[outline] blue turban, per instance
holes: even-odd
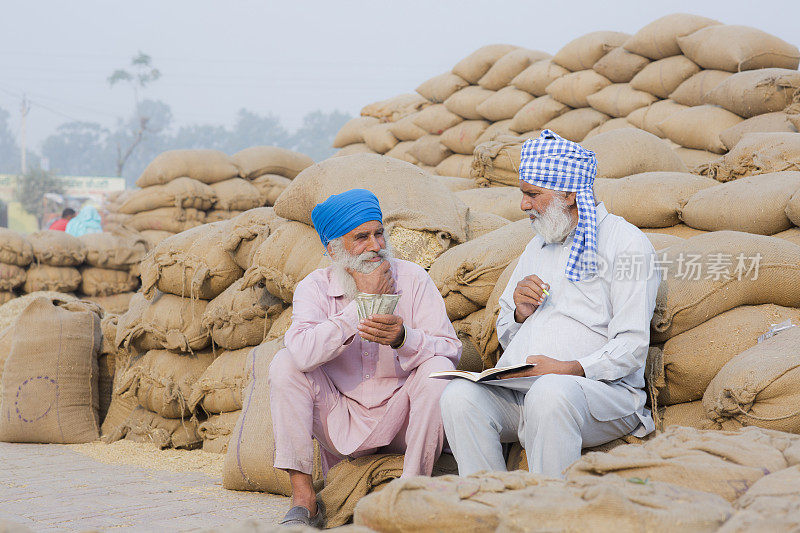
[[[377,221],[382,222],[383,218],[378,199],[371,191],[364,189],[352,189],[341,193],[329,196],[325,201],[315,206],[311,214],[314,227],[318,233],[323,246],[327,246],[330,241],[346,234],[362,224],[371,221]]]
[[[546,129],[540,135],[537,139],[528,139],[522,146],[519,173],[520,179],[533,185],[548,189],[569,192],[576,192],[576,202],[579,214],[579,218],[566,267],[566,273],[569,280],[578,281],[592,277],[597,274],[597,235],[596,204],[593,192],[593,184],[597,171],[597,164],[595,154],[576,143],[569,141]]]

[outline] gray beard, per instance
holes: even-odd
[[[341,238],[333,240],[329,243],[331,248],[332,272],[333,276],[343,289],[347,298],[353,300],[359,292],[354,279],[348,270],[366,274],[373,272],[382,263],[369,261],[377,256],[387,260],[393,257],[393,252],[388,242],[386,243],[386,247],[378,252],[366,252],[356,256],[349,253],[344,247]]]
[[[540,235],[547,244],[558,243],[563,242],[576,225],[570,213],[565,199],[560,196],[554,196],[550,203],[544,212],[540,214],[533,209],[526,211],[526,214],[535,216],[531,223],[536,234]]]

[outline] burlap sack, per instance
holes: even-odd
[[[447,99],[444,103],[446,109],[468,120],[480,120],[484,118],[477,110],[478,106],[495,93],[477,86],[469,86],[456,92]]]
[[[629,83],[616,83],[608,86],[593,94],[587,95],[587,101],[592,108],[616,118],[625,117],[637,109],[648,106],[658,99],[650,93],[634,89]]]
[[[516,88],[510,86],[502,89],[490,96],[476,107],[476,111],[484,118],[493,122],[510,119],[526,104],[535,98],[531,94]]]
[[[469,85],[469,82],[457,75],[450,72],[447,72],[429,79],[419,85],[416,89],[418,93],[428,100],[434,103],[442,103],[450,96],[457,91]]]
[[[744,351],[727,362],[711,381],[703,396],[703,404],[710,418],[721,422],[727,419],[733,419],[745,424],[794,433],[800,433],[800,353],[797,348],[800,341],[800,328],[792,327]]]
[[[430,105],[430,102],[420,95],[415,93],[405,93],[393,97],[366,105],[360,110],[360,115],[368,117],[373,117],[378,119],[382,122],[394,122],[404,117],[419,111]]]
[[[624,118],[614,118],[603,123],[591,130],[584,139],[585,140],[607,132],[619,129],[638,129],[631,124]]]
[[[170,232],[174,234],[179,233],[203,224],[205,220],[205,212],[189,208],[185,209],[172,207],[174,208],[160,208],[135,214],[125,223],[125,226],[136,231],[153,230]]]
[[[794,289],[800,282],[800,247],[784,240],[732,231],[719,231],[693,237],[666,250],[663,259],[664,278],[659,288],[652,324],[651,342],[662,342],[734,307],[770,303],[790,307],[800,307],[800,293]],[[691,269],[686,263],[690,260],[701,267]]]
[[[518,138],[521,137],[510,130],[511,119],[504,120],[492,123],[476,141],[476,146],[483,143],[498,140],[506,140],[503,138],[510,137]]]
[[[432,175],[431,179],[439,183],[452,192],[456,192],[475,188],[474,180],[468,177],[459,177],[451,175]]]
[[[526,219],[505,226],[488,234],[452,248],[443,254],[432,266],[429,273],[444,299],[448,315],[451,320],[460,319],[486,306],[492,292],[497,284],[498,279],[510,262],[519,257],[535,234],[531,226],[530,221]]]
[[[245,365],[248,355],[254,348],[249,346],[240,349],[229,351],[222,351],[219,355],[194,383],[189,401],[190,409],[212,414],[236,411],[242,409],[242,393],[247,383]]]
[[[272,206],[280,195],[288,186],[291,182],[291,179],[275,174],[266,174],[252,179],[250,183],[259,191],[259,205],[266,206]]]
[[[151,161],[134,184],[139,187],[146,187],[154,185],[163,185],[174,179],[181,177],[188,177],[209,184],[239,176],[239,169],[229,156],[218,150],[204,149],[185,149],[183,150],[172,150],[163,152]]]
[[[265,342],[270,342],[283,336],[288,330],[292,322],[292,315],[293,309],[290,304],[279,316],[274,322],[266,338]]]
[[[578,108],[589,107],[588,96],[595,93],[612,84],[612,82],[603,76],[593,70],[589,69],[568,74],[553,81],[546,89],[547,94],[559,102],[573,108]]]
[[[104,296],[86,296],[82,298],[95,304],[102,308],[105,313],[116,314],[124,314],[129,308],[130,302],[135,293],[133,292],[122,293]]]
[[[706,103],[705,95],[732,75],[730,72],[718,70],[703,70],[683,82],[669,95],[670,99],[680,104],[688,106],[699,106]]]
[[[517,265],[519,259],[514,259],[506,268],[499,277],[489,297],[477,340],[477,347],[483,361],[484,368],[493,368],[496,364],[502,352],[497,336],[496,329],[496,324],[500,309],[499,300],[502,294],[509,282],[514,269]]]
[[[678,37],[686,36],[706,27],[721,24],[715,20],[697,15],[681,13],[674,13],[660,18],[648,24],[638,31],[623,44],[623,48],[631,52],[656,60],[681,54],[681,50],[678,43]]]
[[[683,55],[677,55],[649,63],[629,82],[632,88],[652,94],[664,100],[684,82],[699,72],[701,68]]]
[[[146,254],[147,246],[145,239],[139,235],[131,233],[112,234],[107,232],[83,235],[80,239],[86,250],[86,263],[91,266],[101,268],[124,270],[130,269],[132,265],[138,264]]]
[[[403,118],[396,122],[390,123],[390,130],[395,137],[400,141],[414,141],[427,134],[428,133],[414,123],[418,113],[414,113]],[[343,149],[336,155],[352,155],[350,154],[345,154]],[[365,144],[366,151],[371,152],[371,151]],[[352,146],[360,146],[358,145],[349,145]]]
[[[466,188],[473,188],[475,185],[474,180],[470,179],[472,165],[473,155],[453,154],[448,157],[435,167],[435,172],[443,178],[466,180],[466,182],[457,185],[456,182],[442,182],[450,191],[455,187],[459,190],[463,190]]]
[[[522,193],[518,187],[492,187],[488,188],[476,188],[455,193],[458,198],[462,201],[470,208],[471,212],[478,212],[491,213],[500,216],[509,221],[516,221],[524,218],[527,219],[527,215],[521,210],[520,206],[522,199]]]
[[[688,172],[687,168],[666,143],[651,133],[636,129],[618,129],[595,136],[582,142],[582,146],[594,152],[597,159],[597,178],[618,178],[646,172]]]
[[[391,132],[391,123],[380,123],[368,127],[364,131],[364,140],[368,147],[375,152],[381,154],[385,154],[395,146],[399,141]],[[426,111],[423,111],[414,115],[418,117],[423,115]]]
[[[771,235],[790,228],[792,224],[786,213],[786,207],[793,195],[800,187],[800,171],[786,171],[746,177],[695,193],[680,209],[680,219],[691,227],[711,231],[731,230],[764,235]]]
[[[792,133],[749,133],[744,135],[740,141],[731,151],[716,162],[700,168],[699,173],[724,182],[733,180],[746,176],[789,170],[800,170],[800,136]]]
[[[97,357],[102,342],[99,309],[90,303],[82,302],[61,303],[41,296],[31,302],[13,324],[11,348],[2,373],[2,395],[0,425],[0,440],[5,442],[72,443],[92,442],[99,437],[97,373]]]
[[[380,123],[379,119],[374,117],[358,116],[345,123],[335,136],[332,145],[335,148],[341,148],[358,143],[364,143],[363,134],[367,127]]]
[[[792,223],[796,226],[800,225],[800,189],[794,194],[793,194],[786,206],[785,212],[786,216],[790,219]]]
[[[656,251],[662,250],[679,243],[684,240],[682,238],[671,235],[656,233],[647,233],[646,235]]]
[[[471,210],[468,216],[468,224],[467,231],[469,240],[477,238],[485,234],[510,224],[509,220],[501,216],[491,213]]]
[[[621,216],[638,227],[663,228],[674,226],[680,222],[678,212],[691,196],[699,191],[719,185],[715,180],[683,172],[646,172],[614,180],[607,185],[599,197],[611,213]],[[658,195],[652,192],[658,190]]]
[[[8,302],[17,298],[17,294],[15,292],[9,291],[0,291],[0,305],[4,304]]]
[[[774,67],[778,68],[797,69],[800,62],[800,52],[797,47],[763,31],[749,26],[729,25],[714,25],[699,30],[683,37],[678,37],[678,44],[683,53],[702,68],[736,72]]]
[[[100,424],[102,424],[108,412],[112,398],[115,358],[114,354],[102,353],[98,357],[98,393],[99,397],[98,408],[98,419]],[[104,336],[104,344],[105,342],[105,334]]]
[[[112,390],[111,400],[106,415],[102,422],[101,429],[101,440],[106,443],[111,443],[122,439],[125,435],[124,431],[128,429],[125,424],[131,416],[134,411],[139,407],[137,399],[133,396],[123,396]],[[115,363],[115,377],[114,381],[115,385],[120,382],[124,374],[124,369],[119,366],[119,359]]]
[[[462,370],[480,372],[484,369],[482,359],[477,347],[478,343],[477,340],[480,334],[480,329],[484,319],[485,309],[480,309],[463,318],[464,319],[454,320],[452,323],[459,339],[462,343],[462,354],[456,369]]]
[[[339,157],[356,154],[363,153],[370,153],[374,154],[377,153],[372,150],[364,143],[354,143],[343,148],[337,151],[332,157]]]
[[[198,423],[196,419],[165,418],[138,406],[130,415],[118,430],[119,435],[127,440],[135,442],[153,444],[162,449],[168,448],[195,449],[201,446],[202,440],[198,431]]]
[[[440,135],[446,130],[461,122],[463,118],[447,109],[443,104],[436,104],[428,107],[415,115],[414,123],[431,135]]]
[[[223,242],[223,249],[232,255],[235,263],[240,266],[243,270],[250,266],[250,262],[255,251],[270,234],[272,230],[286,221],[275,214],[273,207],[263,207],[246,211],[229,221],[229,233]]]
[[[631,36],[622,32],[604,31],[595,31],[574,39],[561,48],[552,58],[553,62],[573,72],[592,68],[593,65],[612,49],[620,46]]]
[[[216,222],[226,221],[231,219],[237,216],[243,212],[238,210],[233,211],[223,210],[211,210],[206,213],[205,223],[210,224]]]
[[[148,251],[153,250],[160,242],[169,237],[170,237],[176,234],[174,232],[170,232],[158,230],[144,230],[138,233],[142,238],[145,242],[146,247]]]
[[[285,218],[311,224],[311,212],[314,206],[334,194],[358,187],[367,188],[376,194],[380,202],[385,224],[389,226],[399,226],[409,229],[442,232],[456,242],[465,242],[466,207],[445,188],[431,181],[429,177],[413,165],[398,160],[378,156],[360,155],[327,160],[311,167],[299,175],[281,196],[275,206],[275,213]]]
[[[591,476],[602,476],[616,474],[627,479],[636,478],[653,482],[665,482],[717,495],[733,502],[758,480],[768,473],[781,470],[796,462],[796,455],[800,442],[796,436],[755,428],[747,428],[736,431],[713,431],[674,426],[642,444],[631,444],[617,447],[606,453],[587,453],[567,470],[567,481],[575,481]]]
[[[142,353],[151,350],[162,349],[183,352],[202,350],[210,345],[210,334],[202,325],[202,316],[208,303],[204,300],[191,300],[164,293],[157,292],[151,301],[146,299],[140,292],[131,299],[129,309],[126,313],[120,316],[116,340],[116,345],[127,350]]]
[[[796,133],[797,129],[788,118],[787,114],[783,112],[775,112],[755,116],[743,121],[732,127],[722,131],[719,138],[728,150],[732,150],[745,134],[750,133],[766,133],[783,132]]]
[[[800,228],[794,227],[787,230],[773,235],[772,237],[782,239],[800,245]],[[790,203],[796,206],[797,202],[800,198],[796,194]],[[791,212],[787,213],[791,215]]]
[[[702,150],[691,149],[678,146],[674,146],[673,149],[675,153],[692,173],[699,173],[698,169],[703,166],[716,161],[719,159],[719,154]]]
[[[440,142],[456,154],[465,154],[471,156],[474,151],[477,140],[489,125],[489,121],[481,120],[462,121],[456,125],[451,127],[442,133],[440,138]],[[458,174],[449,174],[453,176]]]
[[[440,142],[440,136],[427,134],[415,141],[413,147],[407,152],[423,164],[434,167],[452,154],[452,152]]]
[[[384,155],[388,157],[393,157],[413,164],[420,163],[415,157],[410,154],[410,150],[414,147],[414,142],[410,141],[404,141],[396,144],[391,150],[387,151]]]
[[[475,179],[477,185],[484,187],[492,185],[499,185],[511,187],[519,187],[519,166],[522,143],[520,140],[510,140],[506,142],[498,140],[478,145],[475,150],[472,166],[471,176]]]
[[[554,63],[549,59],[538,61],[532,64],[512,79],[510,85],[538,97],[546,95],[546,87],[555,80],[569,73],[568,70]]]
[[[276,353],[283,348],[283,339],[279,338],[271,342],[263,344],[250,351],[246,363],[246,369],[248,382],[243,395],[243,407],[229,443],[223,467],[223,487],[230,490],[262,491],[282,495],[291,495],[288,473],[273,467],[274,455],[273,428],[270,407],[270,395],[268,379],[269,366]],[[315,461],[313,477],[315,483],[321,483],[322,477],[319,455],[315,452]]]
[[[495,62],[508,53],[518,48],[514,45],[502,44],[492,44],[481,47],[460,61],[453,67],[452,72],[465,80],[471,84],[477,83],[489,70]]]
[[[661,410],[657,423],[657,430],[662,431],[666,428],[673,426],[679,426],[700,429],[722,429],[707,417],[706,413],[701,401],[694,401],[667,406]]]
[[[213,189],[201,182],[187,177],[179,177],[164,185],[154,185],[133,191],[119,207],[118,212],[128,214],[134,214],[164,207],[178,207],[209,210],[216,200],[216,195]]]
[[[31,244],[34,257],[37,263],[52,266],[73,266],[80,265],[86,258],[86,249],[81,240],[63,231],[47,230],[41,230],[27,236],[27,241]]]
[[[547,95],[535,99],[529,102],[518,111],[514,116],[510,124],[510,128],[515,131],[524,132],[543,128],[547,122],[562,115],[572,109],[567,106]]]
[[[518,48],[506,54],[496,61],[485,75],[480,78],[477,85],[490,90],[499,90],[509,85],[513,79],[532,63],[551,58],[550,54],[536,50],[532,50],[523,48]]]
[[[242,211],[258,207],[260,206],[260,197],[259,190],[246,180],[239,178],[235,178],[211,184],[211,187],[216,195],[216,201],[214,205],[214,210],[237,211]]]
[[[198,431],[203,441],[202,448],[203,452],[225,454],[234,428],[241,413],[237,411],[212,415],[198,426]]]
[[[0,291],[9,292],[23,285],[26,279],[26,271],[22,268],[16,265],[3,263],[0,263]]]
[[[291,179],[295,177],[301,171],[314,163],[312,159],[306,155],[283,148],[272,146],[254,146],[240,151],[231,156],[232,162],[239,167],[241,177],[251,179],[267,174],[276,174]]]
[[[139,279],[128,271],[98,268],[94,267],[82,267],[80,272],[82,279],[80,287],[81,293],[88,296],[105,296],[134,291],[139,287]]]
[[[235,263],[232,255],[228,250],[234,224],[230,221],[221,221],[199,227],[164,240],[141,262],[142,291],[148,298],[152,296],[156,288],[164,292],[190,298],[214,299],[236,280],[242,276],[243,270]]]
[[[692,228],[684,224],[678,224],[674,226],[665,228],[641,228],[644,233],[656,232],[662,234],[678,237],[682,239],[686,239],[700,235],[707,234],[709,232]]]
[[[68,293],[74,292],[80,287],[81,281],[81,275],[79,270],[74,267],[59,267],[43,265],[32,265],[28,268],[23,288],[23,292],[27,294],[33,293],[39,291],[50,291]]]
[[[674,114],[687,109],[687,106],[678,104],[671,100],[662,100],[654,103],[646,107],[640,108],[627,115],[626,120],[638,128],[663,138],[665,135],[657,125]]]
[[[594,109],[588,107],[570,111],[556,118],[551,120],[544,125],[544,129],[550,129],[563,137],[574,142],[579,142],[583,140],[590,131],[599,126],[611,117]]]
[[[794,531],[800,526],[800,466],[796,465],[791,467],[768,475],[760,479],[742,496],[735,501],[734,506],[737,511],[718,531],[722,533],[743,533],[751,531]]]
[[[627,83],[651,61],[648,58],[625,50],[624,47],[617,47],[610,51],[593,65],[592,69],[596,72],[607,78],[614,83]]]
[[[31,245],[22,234],[10,229],[0,227],[0,262],[17,266],[24,267],[30,264],[33,259],[33,249]]]
[[[176,418],[187,419],[192,417],[192,410],[189,402],[192,392],[192,387],[195,382],[205,371],[215,358],[215,354],[211,350],[189,354],[177,353],[164,350],[150,350],[126,371],[119,389],[119,394],[135,396],[142,407],[165,418]]]
[[[658,124],[658,128],[662,131],[667,138],[684,147],[710,151],[723,154],[726,150],[719,137],[720,133],[742,121],[740,117],[722,108],[708,105],[691,107],[671,115]]]
[[[705,98],[706,103],[718,105],[744,118],[749,118],[767,113],[782,111],[793,102],[794,95],[800,92],[800,71],[780,68],[766,68],[757,70],[740,72],[729,77],[707,93]]]
[[[581,479],[569,483],[524,472],[485,472],[467,477],[445,476],[432,478],[418,477],[394,481],[385,488],[363,498],[355,508],[355,524],[386,532],[481,531],[582,531],[590,524],[591,531],[614,533],[640,531],[667,532],[674,531],[676,522],[689,531],[715,531],[732,513],[731,505],[718,496],[658,481],[634,482],[615,476],[602,479]]]
[[[244,279],[239,279],[208,304],[202,319],[203,326],[210,330],[213,342],[222,349],[231,350],[261,344],[273,323],[283,310],[283,302],[266,291],[263,287],[253,286],[242,290]]]

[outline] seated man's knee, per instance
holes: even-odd
[[[280,387],[288,382],[299,374],[302,374],[295,364],[288,349],[285,348],[277,352],[269,366],[268,371],[268,381],[271,388],[276,387]]]
[[[422,372],[427,375],[433,372],[453,370],[455,367],[451,360],[442,356],[434,356],[420,364],[417,370],[418,372]]]
[[[585,401],[585,397],[576,376],[549,374],[540,377],[535,381],[525,396],[525,411],[529,414],[547,415],[568,409],[577,402]]]
[[[440,397],[440,405],[443,416],[460,416],[467,410],[471,410],[471,406],[473,407],[479,404],[478,396],[481,386],[463,379],[452,379],[447,385]]]

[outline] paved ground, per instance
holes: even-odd
[[[36,531],[83,531],[91,529],[122,531],[181,531],[226,525],[252,518],[274,523],[288,508],[288,498],[265,494],[238,492],[223,490],[220,479],[197,473],[173,473],[131,466],[103,464],[63,446],[0,443],[0,519],[24,525]]]

